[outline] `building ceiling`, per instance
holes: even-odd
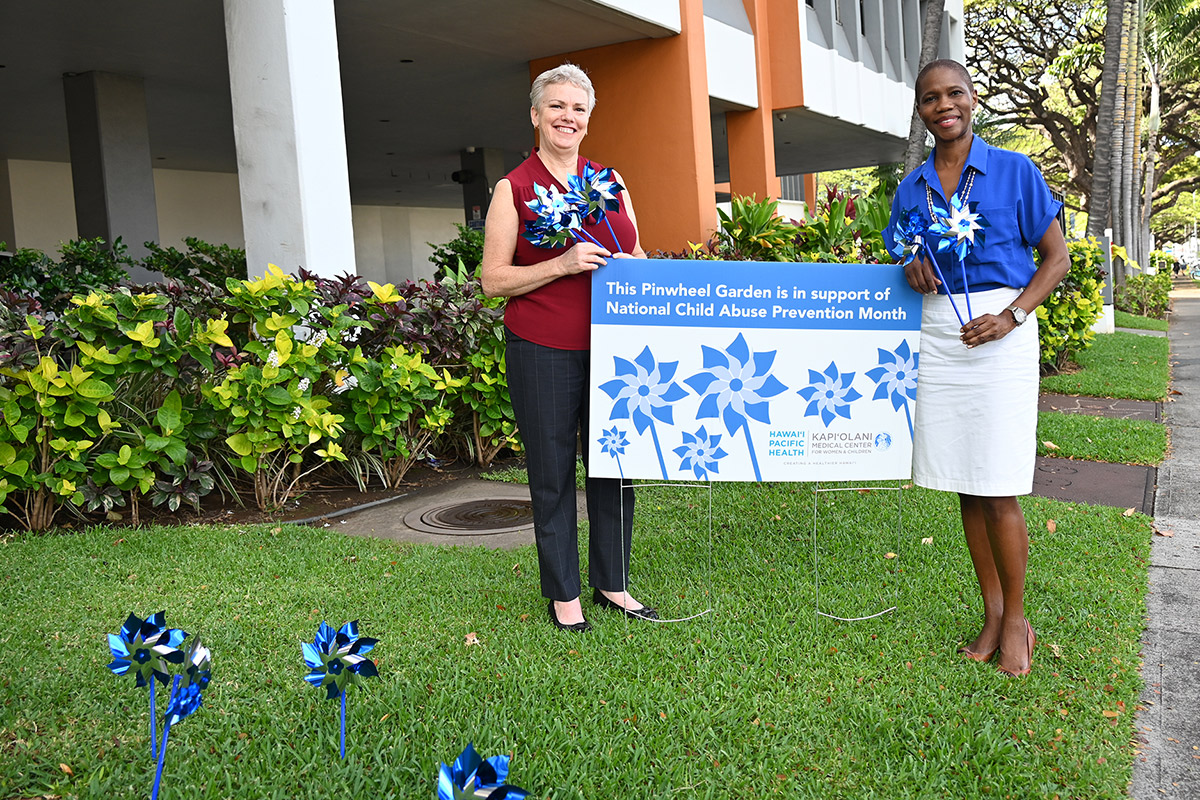
[[[458,208],[462,192],[449,175],[460,167],[459,152],[469,146],[502,149],[513,164],[533,145],[528,118],[528,61],[550,55],[648,37],[672,35],[670,31],[586,0],[335,0],[352,202],[359,204]],[[66,118],[61,77],[66,73],[103,71],[142,77],[145,86],[151,148],[156,168],[233,172],[236,168],[222,2],[214,0],[126,0],[106,3],[60,0],[53,2],[4,3],[0,9],[0,108],[0,158],[69,162]],[[784,174],[844,166],[851,141],[890,151],[879,135],[811,115],[791,114],[776,129],[778,170]],[[714,141],[722,156],[714,159],[721,171],[724,144],[719,129]],[[863,153],[849,158],[863,163]]]

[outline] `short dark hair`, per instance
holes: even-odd
[[[973,82],[969,72],[965,66],[955,60],[949,59],[937,59],[926,64],[920,71],[916,79],[914,86],[914,90],[919,94],[919,89],[921,82],[926,75],[934,69],[947,68],[958,72],[965,80],[969,88],[974,89]]]

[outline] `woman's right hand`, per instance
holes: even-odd
[[[578,242],[569,250],[559,257],[562,268],[567,275],[593,271],[607,263],[606,259],[612,255],[608,250],[593,243],[584,241]]]
[[[942,282],[937,278],[934,270],[927,258],[923,257],[919,259],[914,259],[904,267],[905,278],[912,289],[922,294],[933,294],[937,292],[937,288]]]

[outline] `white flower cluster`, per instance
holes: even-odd
[[[319,348],[325,343],[328,338],[326,331],[322,330],[316,333],[311,340],[310,343],[313,347]]]
[[[299,406],[295,406],[291,414],[291,419],[294,421],[299,420],[303,409]]]
[[[298,385],[298,389],[301,393],[307,391],[311,384],[310,380],[307,378],[302,378]]]
[[[278,351],[272,350],[267,360],[268,365],[272,367],[278,367],[280,363],[280,357]]]

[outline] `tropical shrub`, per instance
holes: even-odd
[[[760,201],[753,195],[749,197],[739,196],[732,198],[730,213],[718,208],[721,228],[717,235],[717,246],[722,254],[717,257],[729,260],[772,261],[795,261],[794,242],[798,228],[795,223],[778,215],[778,202],[769,198]]]
[[[1037,309],[1041,362],[1044,371],[1057,371],[1063,369],[1075,354],[1086,348],[1094,337],[1093,326],[1103,312],[1102,288],[1104,279],[1102,246],[1093,238],[1068,242],[1071,264],[1067,275],[1046,300]]]
[[[468,276],[478,276],[482,258],[484,235],[482,230],[473,229],[462,224],[455,224],[459,234],[453,239],[443,244],[436,245],[426,242],[434,249],[428,260],[435,266],[434,280],[439,281],[462,271]]]
[[[846,263],[879,263],[892,261],[882,240],[882,231],[887,224],[890,210],[887,198],[880,192],[854,197],[846,194],[831,185],[827,190],[824,200],[818,202],[815,215],[806,212],[794,241],[794,250],[799,261]]]
[[[194,237],[188,237],[183,240],[187,250],[182,252],[173,247],[163,247],[153,241],[145,244],[149,252],[139,263],[148,270],[162,274],[164,278],[191,285],[201,281],[217,286],[223,286],[228,278],[243,279],[247,277],[246,255],[244,250],[223,244],[210,244]]]
[[[1133,314],[1165,320],[1170,301],[1171,275],[1170,270],[1163,270],[1153,274],[1142,274],[1130,276],[1114,293],[1114,304],[1117,309]]]
[[[73,294],[86,294],[95,289],[109,289],[128,277],[128,269],[135,262],[126,255],[127,247],[118,237],[109,248],[103,239],[78,239],[62,243],[60,250],[61,257],[57,262],[38,249],[19,248],[12,257],[0,259],[0,287],[16,294],[36,301],[45,309],[55,312],[64,310]]]

